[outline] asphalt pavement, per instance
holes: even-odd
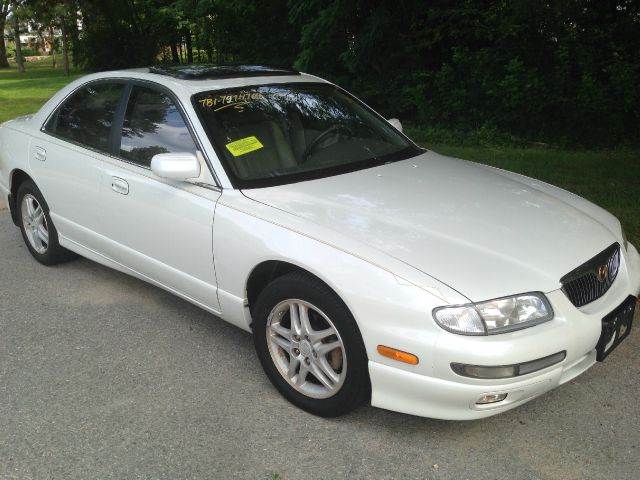
[[[43,267],[31,258],[6,210],[0,212],[0,479],[314,479],[367,478],[504,480],[535,479],[638,479],[640,474],[640,330],[637,317],[633,333],[608,359],[571,382],[515,410],[487,419],[469,422],[437,421],[366,407],[342,418],[326,420],[306,414],[287,403],[268,382],[257,361],[250,335],[157,288],[84,259],[56,267]]]

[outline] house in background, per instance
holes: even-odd
[[[20,43],[25,57],[51,55],[55,47],[60,45],[62,35],[60,30],[56,28],[48,28],[44,26],[35,25],[30,22],[22,22],[20,28],[21,32],[20,37]],[[11,12],[6,21],[3,37],[9,56],[15,56],[14,37],[14,32],[12,26]]]
[[[28,50],[41,55],[50,55],[55,45],[59,45],[61,36],[61,32],[57,30],[47,32],[34,30],[30,26],[26,33],[20,35],[20,42],[23,49],[28,49]]]

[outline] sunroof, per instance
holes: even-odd
[[[184,65],[150,67],[149,70],[152,73],[171,76],[177,78],[189,80],[199,80],[266,76],[300,75],[300,73],[292,69],[279,68],[261,65],[225,65],[203,64],[199,65],[182,66]]]

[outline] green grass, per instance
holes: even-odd
[[[640,246],[640,150],[626,149],[603,151],[575,151],[547,148],[530,148],[438,145],[428,146],[441,153],[495,166],[543,180],[583,196],[608,210],[621,219],[629,238],[636,246]],[[66,78],[61,68],[53,69],[50,65],[50,59],[39,62],[27,63],[27,73],[20,75],[16,69],[0,69],[0,122],[20,115],[34,112],[52,95],[65,84],[83,74],[76,71]]]
[[[72,80],[83,74],[77,71],[72,71],[71,76],[66,77],[61,66],[55,69],[52,68],[50,58],[43,61],[26,63],[26,73],[19,74],[16,68],[0,69],[0,123],[20,115],[32,113],[36,111],[57,91]]]

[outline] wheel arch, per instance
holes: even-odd
[[[29,174],[20,168],[16,168],[9,174],[9,187],[10,191],[9,204],[9,208],[13,221],[16,226],[19,226],[17,207],[17,192],[21,185],[26,181],[30,181],[35,182]]]
[[[247,278],[245,289],[245,293],[250,311],[251,311],[261,293],[267,285],[279,277],[294,272],[298,272],[306,274],[315,278],[320,281],[337,294],[334,289],[325,281],[307,269],[293,263],[283,260],[265,260],[254,267]]]
[[[348,301],[340,292],[340,290],[328,280],[322,276],[307,268],[287,260],[282,259],[278,260],[265,260],[256,265],[251,271],[246,281],[245,292],[245,297],[248,304],[249,313],[252,314],[252,309],[256,302],[261,292],[272,282],[278,278],[287,274],[295,272],[302,273],[311,277],[323,284],[334,293],[352,315],[359,330],[360,328],[355,313]]]

